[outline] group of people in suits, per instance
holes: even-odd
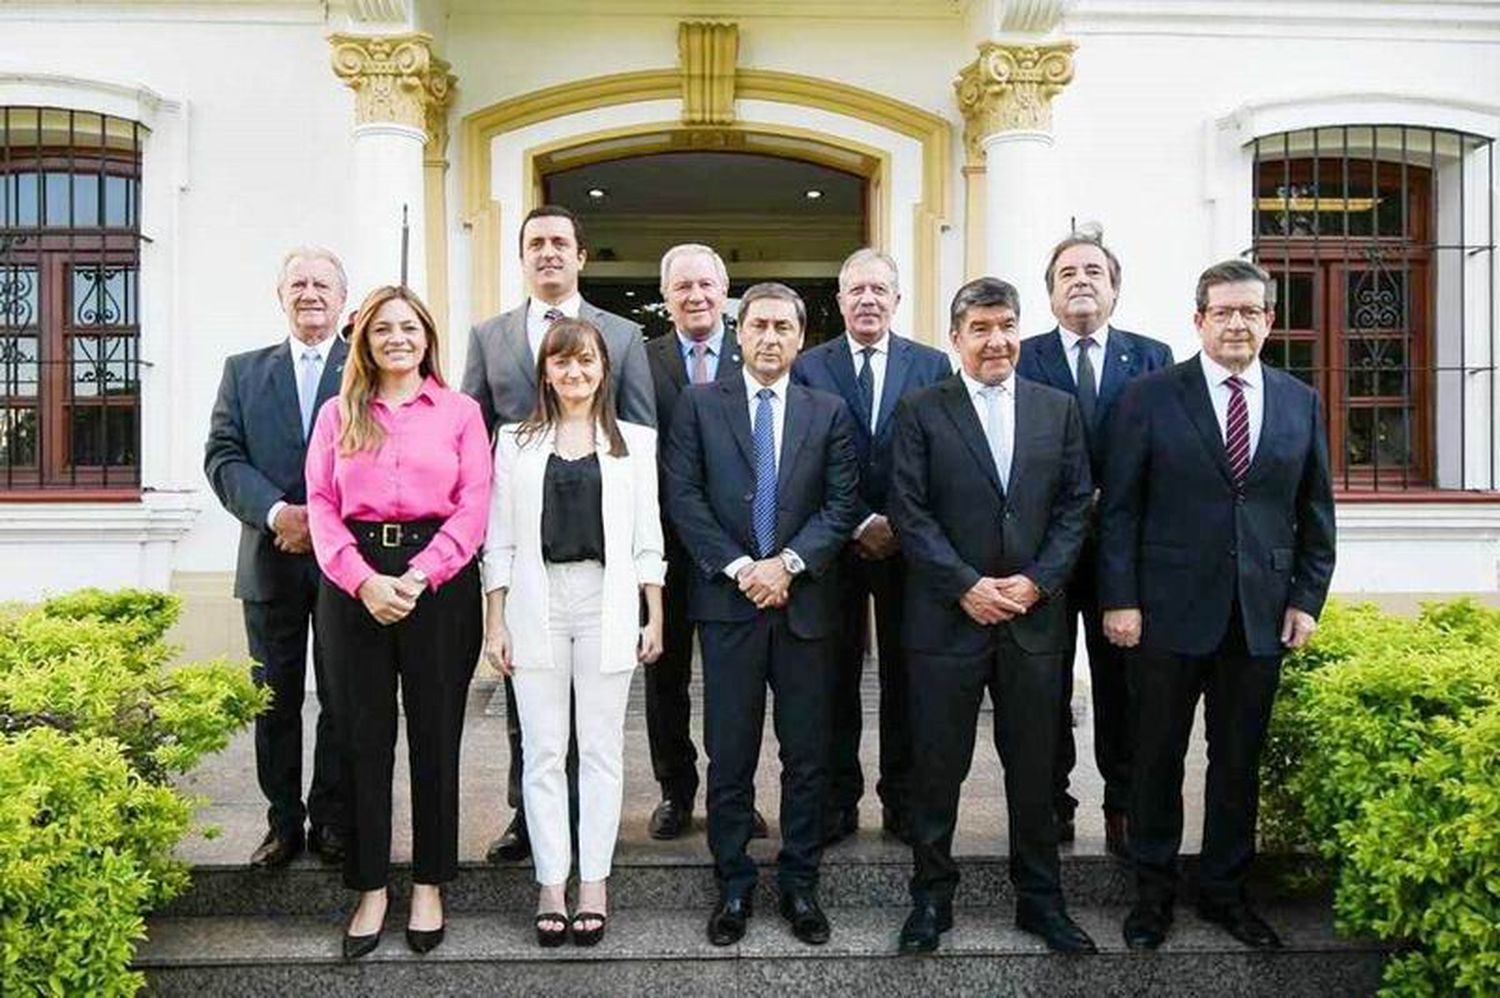
[[[791,288],[764,282],[741,293],[732,332],[724,317],[730,285],[723,259],[705,244],[673,246],[661,261],[661,288],[674,331],[647,344],[638,326],[587,304],[577,290],[586,255],[580,222],[564,208],[544,205],[523,220],[519,248],[528,301],[472,330],[460,392],[445,386],[432,317],[407,288],[380,288],[366,299],[345,340],[333,335],[348,286],[333,254],[304,248],[287,255],[278,285],[291,339],[226,361],[205,466],[220,501],[243,523],[237,583],[258,680],[274,689],[274,708],[256,722],[257,766],[271,810],[253,865],[281,866],[310,844],[361,894],[343,941],[350,958],[376,947],[385,914],[398,679],[413,770],[413,890],[406,939],[420,953],[443,940],[441,886],[456,872],[458,758],[467,683],[481,654],[506,677],[512,819],[487,853],[492,863],[534,858],[539,944],[596,944],[608,923],[607,887],[623,798],[623,717],[634,667],[644,663],[651,768],[662,792],[648,831],[665,840],[691,829],[699,784],[688,693],[695,636],[701,653],[708,840],[720,893],[706,929],[713,945],[736,943],[751,920],[757,871],[746,845],[769,831],[754,798],[768,687],[781,763],[779,911],[799,940],[824,943],[832,930],[816,894],[822,849],[858,829],[861,672],[868,648],[878,648],[881,827],[913,848],[912,907],[898,938],[902,952],[931,952],[953,923],[956,818],[985,690],[994,704],[994,740],[1004,771],[1017,925],[1061,952],[1092,952],[1095,944],[1065,911],[1057,846],[1073,837],[1071,677],[1080,616],[1088,654],[1108,850],[1134,862],[1139,892],[1123,930],[1131,947],[1159,946],[1171,927],[1181,835],[1183,762],[1199,695],[1205,699],[1209,760],[1198,911],[1254,947],[1279,944],[1243,892],[1254,845],[1257,767],[1283,652],[1308,640],[1327,592],[1334,559],[1332,499],[1321,407],[1309,387],[1258,360],[1274,311],[1275,283],[1254,264],[1228,260],[1200,276],[1194,318],[1203,351],[1176,365],[1166,345],[1109,324],[1120,289],[1120,262],[1098,238],[1075,233],[1057,245],[1044,272],[1056,329],[1022,343],[1017,289],[990,276],[966,283],[951,302],[947,354],[892,331],[901,293],[896,262],[874,249],[851,254],[838,275],[844,333],[803,353],[807,308]],[[310,620],[321,709],[313,787],[302,805],[299,720]],[[569,916],[565,884],[577,865],[577,909]]]

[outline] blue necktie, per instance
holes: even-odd
[[[773,391],[763,387],[757,394],[758,403],[755,415],[753,433],[756,484],[752,509],[752,524],[759,557],[767,557],[772,553],[775,543],[777,512],[777,475],[775,449],[774,420],[772,405]]]
[[[321,374],[319,367],[320,354],[316,348],[306,346],[301,357],[301,369],[299,379],[299,400],[304,440],[309,437],[314,411],[318,386]]]

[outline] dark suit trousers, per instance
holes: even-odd
[[[247,601],[242,604],[249,649],[253,661],[252,678],[257,686],[270,687],[274,698],[269,709],[254,720],[258,784],[269,803],[267,815],[269,827],[283,837],[301,837],[305,817],[314,825],[340,827],[344,821],[344,790],[334,702],[327,678],[323,643],[315,633],[313,644],[313,666],[318,703],[312,777],[305,809],[302,802],[303,708],[309,622],[315,620],[320,574],[315,562],[307,557],[304,583],[294,595],[275,601]]]
[[[423,594],[408,617],[390,626],[379,625],[360,602],[325,580],[320,593],[320,623],[341,715],[347,722],[345,740],[352,808],[343,881],[350,890],[373,890],[387,885],[391,843],[392,781],[398,717],[396,700],[398,680],[405,715],[410,769],[414,882],[442,885],[457,873],[460,749],[468,688],[482,644],[481,594],[477,563],[472,563],[438,589]],[[362,551],[376,570],[399,576],[405,569],[405,560],[420,549]]]
[[[664,592],[664,627],[663,652],[658,660],[645,670],[645,699],[647,728],[653,773],[665,797],[691,807],[698,789],[697,754],[690,733],[691,712],[690,689],[694,625],[687,612],[688,592],[692,563],[685,551],[669,540],[668,567]]]
[[[1080,615],[1083,623],[1091,681],[1094,748],[1095,761],[1104,783],[1103,809],[1108,813],[1126,814],[1130,803],[1131,736],[1127,670],[1123,650],[1110,643],[1103,635],[1102,615],[1097,596],[1097,547],[1092,539],[1086,543],[1067,592],[1068,605],[1069,651],[1065,660],[1059,710],[1059,733],[1056,772],[1055,808],[1060,816],[1072,816],[1078,802],[1069,792],[1069,778],[1078,758],[1072,723],[1073,666]]]
[[[750,895],[757,878],[756,864],[745,852],[753,824],[754,782],[761,747],[767,683],[774,694],[773,717],[782,768],[780,814],[782,845],[777,862],[781,889],[816,889],[822,846],[822,818],[826,802],[829,705],[833,681],[829,641],[800,639],[791,632],[784,611],[773,609],[746,623],[703,622],[698,625],[703,654],[705,743],[709,760],[707,786],[708,839],[721,892],[727,897]]]
[[[1020,649],[1004,624],[996,626],[993,649],[983,654],[962,656],[908,651],[913,759],[910,818],[913,837],[914,873],[910,887],[913,902],[950,902],[960,877],[951,849],[961,788],[972,761],[979,708],[986,688],[994,709],[994,742],[1003,767],[1008,816],[1010,875],[1019,904],[1038,910],[1059,909],[1063,904],[1052,795],[1057,726],[1055,709],[1062,672],[1061,654],[1031,654]]]
[[[860,559],[852,545],[841,555],[841,628],[835,652],[836,675],[833,702],[829,805],[832,810],[856,808],[866,787],[859,757],[863,712],[860,697],[865,652],[868,645],[869,597],[874,597],[880,685],[879,730],[880,775],[876,790],[885,807],[900,812],[906,807],[911,757],[906,673],[901,638],[904,586],[904,563],[900,555],[877,562]]]
[[[1142,649],[1128,655],[1128,667],[1138,738],[1135,750],[1129,832],[1140,894],[1145,898],[1170,899],[1175,894],[1177,860],[1182,838],[1184,761],[1199,696],[1203,695],[1208,758],[1204,806],[1204,829],[1199,878],[1199,897],[1225,903],[1241,898],[1244,879],[1255,853],[1259,761],[1279,680],[1280,656],[1254,657],[1247,654],[1239,612],[1235,612],[1220,648],[1214,655],[1199,657]]]

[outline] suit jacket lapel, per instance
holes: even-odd
[[[725,417],[732,436],[740,450],[748,468],[754,473],[755,459],[748,408],[748,398],[743,379],[737,379],[718,382],[721,400],[726,410]]]
[[[979,466],[984,469],[991,484],[1003,500],[1005,495],[988,442],[962,378],[956,375],[943,385],[941,393],[944,409]],[[1012,462],[1013,468],[1016,464],[1013,456]]]
[[[338,394],[341,385],[342,373],[347,355],[347,344],[341,339],[336,339],[332,345],[327,359],[325,363],[317,391],[314,409],[314,415],[328,399]]]
[[[782,440],[777,472],[778,496],[785,487],[800,451],[809,433],[808,420],[802,418],[803,400],[799,398],[794,386],[788,385],[783,420]]]
[[[513,362],[519,367],[527,382],[533,389],[537,388],[535,365],[528,339],[526,325],[529,303],[526,303],[502,317],[502,336],[505,348],[510,354]]]
[[[1279,441],[1293,436],[1295,431],[1292,407],[1286,404],[1286,394],[1283,384],[1263,362],[1261,366],[1263,392],[1261,429],[1246,476],[1247,485],[1261,474],[1270,463],[1270,458],[1265,456],[1272,451]]]
[[[1229,466],[1222,433],[1210,398],[1206,380],[1200,364],[1196,362],[1182,367],[1178,385],[1180,400],[1207,451],[1226,480],[1233,484],[1233,475]]]
[[[726,331],[721,346],[715,380],[720,381],[739,380],[743,383],[740,377],[742,366],[742,359],[737,341]]]
[[[854,362],[845,338],[841,336],[825,353],[824,360],[841,394],[849,404],[863,435],[868,436],[869,432],[871,414],[864,402],[857,384]]]
[[[889,349],[878,414],[874,427],[873,435],[879,436],[887,427],[895,406],[904,388],[910,365],[911,343],[891,332],[888,339]]]
[[[1137,375],[1140,362],[1139,354],[1128,333],[1112,329],[1108,338],[1098,393],[1098,404],[1101,409],[1110,405],[1126,383]]]
[[[1055,328],[1052,332],[1042,337],[1036,348],[1039,362],[1047,374],[1048,383],[1055,387],[1076,395],[1076,381],[1068,366],[1062,341],[1060,330]]]
[[[270,354],[269,383],[272,403],[290,439],[297,441],[299,445],[305,445],[305,437],[302,430],[300,401],[298,396],[295,373],[290,348],[284,344]]]

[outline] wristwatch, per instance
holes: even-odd
[[[785,548],[780,552],[779,557],[786,571],[794,577],[805,570],[806,566],[800,556],[790,548]]]

